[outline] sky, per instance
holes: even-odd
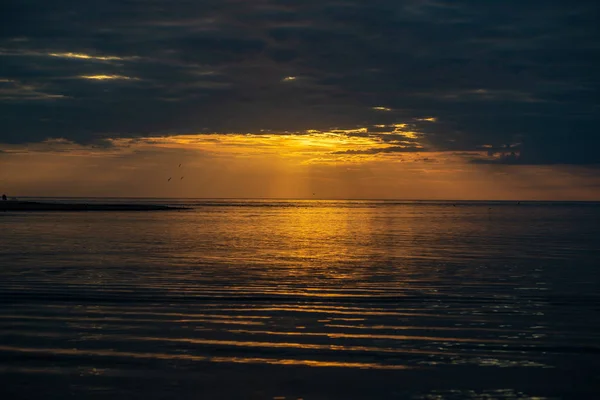
[[[0,6],[0,191],[12,196],[207,197],[582,200],[600,200],[600,105],[600,38],[598,1],[482,0],[278,0],[6,0]]]

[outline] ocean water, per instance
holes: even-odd
[[[0,213],[0,398],[185,399],[458,399],[597,398],[600,394],[600,203],[316,201],[112,199],[118,201],[188,205],[194,209],[170,212],[58,212]]]

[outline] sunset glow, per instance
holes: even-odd
[[[120,0],[10,0],[0,8],[0,290],[0,399],[270,399],[274,400],[457,399],[599,399],[600,265],[600,58],[599,1],[321,0]]]
[[[429,2],[371,4],[327,2],[304,6],[271,2],[242,8],[239,15],[224,1],[208,11],[205,5],[182,2],[178,7],[159,0],[155,6],[142,11],[132,4],[106,5],[100,9],[61,5],[51,10],[39,9],[47,18],[22,27],[15,25],[0,43],[0,92],[2,131],[0,135],[0,176],[7,192],[17,195],[97,195],[108,192],[122,196],[279,197],[365,198],[600,199],[597,173],[597,110],[593,98],[593,41],[573,40],[568,22],[560,27],[543,19],[533,35],[529,24],[513,20],[514,26],[487,18],[489,8]],[[167,186],[171,165],[187,165],[185,181]],[[577,46],[571,58],[557,56],[550,43],[560,47],[564,40]],[[456,21],[472,21],[468,36]],[[566,18],[563,12],[550,13],[558,20]],[[58,25],[65,33],[54,37]],[[131,16],[127,24],[120,16]]]
[[[453,198],[457,199],[482,198],[512,199],[517,189],[522,199],[539,199],[548,196],[565,199],[595,197],[593,188],[577,188],[583,178],[576,178],[581,169],[558,167],[521,167],[516,175],[512,166],[502,167],[472,164],[471,160],[488,158],[489,147],[468,153],[460,152],[434,151],[419,133],[406,130],[405,124],[392,124],[384,133],[380,127],[369,133],[368,128],[324,131],[313,130],[297,133],[246,133],[173,135],[134,139],[108,139],[99,145],[81,145],[65,140],[52,140],[26,146],[3,146],[3,158],[11,164],[10,174],[6,169],[0,172],[0,178],[17,188],[21,193],[34,195],[33,187],[49,194],[82,195],[87,192],[100,193],[119,191],[131,196],[164,192],[172,196],[195,197],[234,197],[321,198]],[[180,172],[177,166],[181,163],[185,180],[174,185],[166,180],[169,176]],[[90,178],[95,184],[89,187]]]

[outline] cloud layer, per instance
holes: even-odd
[[[599,87],[600,33],[596,25],[600,6],[597,1],[560,2],[507,0],[502,2],[422,0],[319,0],[256,1],[228,0],[144,0],[114,1],[26,0],[9,2],[0,15],[0,139],[2,143],[31,143],[57,137],[85,145],[106,139],[215,132],[284,132],[360,128],[393,136],[397,124],[407,124],[405,130],[419,133],[418,145],[400,142],[391,147],[362,149],[365,153],[417,151],[482,151],[486,154],[473,162],[516,164],[599,164]]]

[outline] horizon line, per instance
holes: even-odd
[[[537,199],[533,200],[515,199],[428,199],[406,198],[309,198],[259,197],[160,197],[138,196],[30,196],[12,196],[21,199],[138,199],[142,200],[146,199],[151,200],[250,200],[293,201],[383,201],[418,202],[513,202],[562,202],[599,203],[600,199],[595,200],[559,199]]]

